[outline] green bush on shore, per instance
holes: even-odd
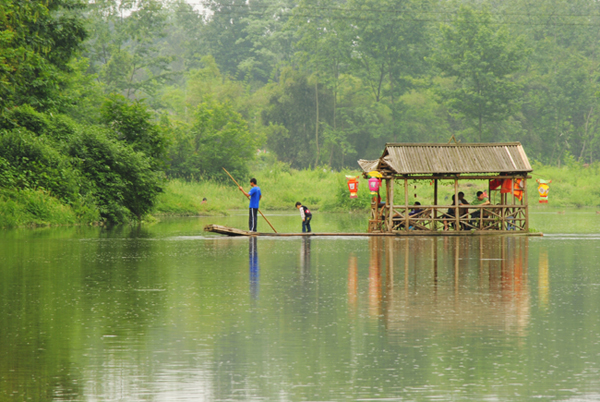
[[[17,190],[0,189],[0,228],[11,228],[23,226],[35,226],[68,225],[97,222],[99,219],[98,211],[85,205],[68,205],[43,190],[33,190],[29,189]]]

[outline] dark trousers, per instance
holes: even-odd
[[[257,222],[258,208],[250,208],[249,211],[249,231],[256,232],[257,230]]]
[[[303,222],[302,223],[302,231],[303,233],[308,232],[310,233],[311,231],[310,220],[311,222],[312,216],[307,216]]]

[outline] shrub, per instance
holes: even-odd
[[[37,136],[23,128],[0,132],[0,155],[4,160],[4,180],[9,180],[12,185],[19,188],[44,189],[66,201],[73,201],[78,198],[79,183],[80,179],[77,171],[73,170],[69,158],[62,154],[55,148],[56,144],[48,138]]]
[[[167,140],[158,125],[152,123],[152,115],[142,101],[137,101],[131,102],[123,96],[118,95],[114,95],[102,105],[101,112],[102,122],[113,131],[117,139],[124,141],[132,146],[137,151],[143,152],[149,157],[153,159],[156,165],[161,165],[165,158],[167,146]]]
[[[77,135],[70,145],[69,151],[71,155],[78,160],[78,164],[83,174],[88,179],[87,190],[91,192],[103,218],[112,223],[120,223],[126,221],[130,216],[140,219],[151,210],[154,204],[157,196],[162,189],[161,185],[162,181],[160,173],[153,170],[149,159],[142,152],[137,152],[130,146],[120,141],[110,138],[104,130],[96,128],[85,131]]]
[[[37,112],[34,108],[26,104],[8,110],[2,117],[0,120],[0,127],[9,130],[17,128],[24,128],[30,132],[39,135],[45,134],[49,131],[50,127],[47,116],[41,113]]]

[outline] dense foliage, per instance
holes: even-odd
[[[24,195],[53,197],[69,207],[79,219],[119,222],[143,218],[154,206],[165,176],[187,180],[224,180],[223,166],[242,180],[248,179],[250,163],[260,154],[262,161],[298,169],[338,170],[356,167],[356,159],[378,157],[385,142],[445,142],[453,135],[461,141],[522,141],[530,158],[551,166],[594,164],[600,152],[599,41],[600,4],[591,0],[536,2],[531,0],[434,2],[429,0],[297,0],[196,0],[96,0],[4,0],[0,8],[0,184],[4,200],[22,200]]]

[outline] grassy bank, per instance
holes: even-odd
[[[66,205],[46,191],[25,189],[23,190],[16,190],[0,189],[0,228],[8,228],[28,226],[72,225],[77,224],[98,222],[99,218],[98,212],[83,205]]]
[[[261,210],[293,210],[295,202],[299,201],[316,210],[335,212],[367,209],[371,201],[366,180],[360,179],[358,199],[351,200],[346,185],[345,175],[359,175],[359,171],[332,172],[324,168],[298,171],[279,167],[271,169],[267,168],[254,172],[263,195]],[[537,184],[535,180],[539,178],[553,181],[550,185],[549,206],[563,208],[594,207],[600,205],[600,163],[589,166],[573,163],[559,168],[534,163],[534,171],[528,183],[529,201],[530,206],[544,208],[538,201]],[[226,214],[228,210],[247,208],[247,200],[239,191],[233,182],[218,183],[208,182],[194,182],[190,183],[178,180],[173,180],[168,183],[164,193],[160,197],[153,214],[195,215]],[[426,181],[409,181],[409,203],[420,202],[425,205],[433,202],[434,183]],[[467,200],[473,200],[478,190],[487,190],[487,180],[460,182],[459,190],[465,192]],[[450,204],[454,188],[454,181],[439,181],[438,194],[438,203],[443,204]],[[404,189],[401,183],[396,183],[394,194],[395,203],[404,202]],[[492,192],[492,202],[499,202],[498,192]],[[250,188],[247,179],[240,182],[246,191]],[[201,204],[202,198],[207,198],[207,203]]]
[[[344,177],[344,173],[332,173],[323,169],[299,171],[272,169],[256,172],[255,176],[262,193],[261,209],[270,210],[293,210],[295,202],[299,201],[316,209],[335,210],[336,195]],[[228,210],[239,209],[244,209],[248,207],[248,201],[233,182],[216,183],[207,181],[199,182],[187,182],[179,180],[170,180],[167,185],[164,193],[160,195],[154,211],[155,215],[198,215],[225,214]],[[250,188],[248,179],[238,181],[247,192]],[[203,198],[207,199],[207,203],[202,203]]]
[[[359,170],[335,172],[323,168],[298,171],[281,164],[253,171],[263,194],[261,210],[294,210],[295,201],[299,201],[313,209],[323,212],[337,212],[366,210],[371,202],[366,180],[360,179],[358,199],[350,199],[344,175],[359,175]],[[593,207],[600,205],[600,164],[585,166],[574,162],[560,168],[534,163],[534,173],[528,183],[530,205],[534,208],[566,208]],[[32,226],[88,224],[99,220],[98,212],[84,206],[65,205],[46,191],[0,189],[0,228]],[[169,180],[159,197],[151,215],[176,215],[181,216],[226,214],[232,210],[246,209],[249,203],[233,182],[188,182],[180,180]],[[430,204],[433,200],[433,185],[429,181],[409,182],[409,204],[419,200],[422,204]],[[536,178],[552,180],[548,206],[538,204]],[[468,200],[474,199],[477,191],[488,189],[486,180],[460,183],[460,190],[464,191]],[[441,181],[439,187],[439,204],[450,204],[454,189],[453,181]],[[404,188],[399,182],[395,187],[394,197],[396,204],[404,201]],[[239,179],[245,190],[249,189],[249,178]],[[493,194],[492,202],[497,202],[494,198],[499,196]],[[207,203],[202,203],[203,198],[207,199]]]

